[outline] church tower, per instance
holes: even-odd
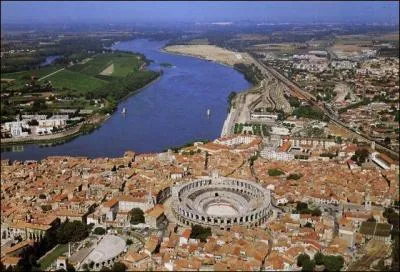
[[[151,188],[148,194],[147,199],[147,209],[150,209],[154,207],[156,203],[156,202],[153,196],[152,192],[152,188]]]

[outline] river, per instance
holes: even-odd
[[[143,39],[138,39],[133,41],[121,42],[114,46],[114,49],[141,53],[153,61],[148,69],[157,70],[163,69],[164,73],[158,80],[125,100],[118,105],[118,109],[100,128],[89,134],[80,136],[66,143],[49,147],[43,147],[33,144],[11,147],[7,147],[6,151],[2,148],[1,159],[8,158],[14,160],[39,160],[48,156],[61,155],[94,157],[121,157],[128,149],[139,153],[160,152],[167,148],[181,145],[199,139],[206,139],[213,140],[219,137],[225,119],[227,115],[227,97],[231,91],[242,91],[252,86],[245,79],[242,74],[230,67],[192,57],[169,54],[162,51],[165,41],[151,41]],[[160,63],[169,63],[174,66],[169,68],[160,66]],[[207,109],[211,109],[211,117],[207,118]],[[124,107],[128,111],[124,116],[121,112]]]

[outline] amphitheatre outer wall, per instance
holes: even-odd
[[[191,226],[198,224],[205,226],[216,227],[223,229],[229,229],[235,225],[241,225],[247,227],[254,227],[259,226],[266,222],[269,217],[272,213],[271,206],[271,198],[270,191],[264,188],[259,184],[249,181],[231,178],[219,177],[199,177],[201,178],[185,183],[176,185],[172,189],[172,201],[171,206],[172,212],[176,220],[182,225]],[[215,205],[221,205],[221,213],[216,212]],[[230,210],[225,215],[223,209]],[[209,213],[210,209],[214,213]]]

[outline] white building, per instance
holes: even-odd
[[[28,114],[30,115],[26,114],[25,115],[21,115],[21,118],[24,120],[34,120],[32,119],[39,120],[44,120],[48,117],[46,115],[42,115],[34,114],[36,115]]]
[[[22,130],[22,126],[18,125],[13,125],[15,126],[11,126],[11,130],[10,130],[12,137],[23,137],[28,136],[28,132],[23,132]]]
[[[45,120],[38,120],[39,126],[42,127],[59,127],[64,126],[66,125],[66,121],[69,119],[68,115],[55,115]]]
[[[154,207],[156,202],[156,199],[149,192],[149,194],[146,199],[130,197],[129,196],[120,198],[118,204],[118,211],[121,212],[128,212],[132,210],[134,208],[139,208],[144,211],[146,211]]]
[[[276,114],[266,113],[262,113],[252,112],[250,118],[253,120],[269,120],[274,121],[278,119],[278,115]]]
[[[260,152],[260,156],[266,159],[277,160],[283,161],[287,161],[294,160],[294,155],[290,153],[284,152],[278,152],[274,150],[265,150],[265,149]]]
[[[247,135],[240,135],[236,136],[230,136],[218,139],[215,140],[214,143],[219,144],[230,146],[233,146],[243,144],[248,144],[257,139],[258,138],[257,136]]]
[[[5,130],[10,131],[11,131],[11,127],[15,127],[17,126],[24,127],[28,127],[27,123],[24,119],[23,121],[17,121],[9,122],[5,122],[3,126]]]
[[[16,137],[27,136],[28,134],[28,132],[24,132],[23,133],[22,128],[29,128],[29,126],[25,120],[24,121],[20,121],[8,122],[4,123],[3,128],[5,131],[9,131],[11,133],[12,137]]]

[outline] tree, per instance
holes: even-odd
[[[89,233],[87,225],[79,221],[75,221],[69,222],[71,221],[67,220],[57,229],[56,238],[58,243],[65,244],[69,242],[73,242],[80,241],[87,237]]]
[[[341,271],[339,270],[343,267],[344,261],[344,260],[342,256],[338,256],[326,255],[328,256],[324,256],[323,261],[325,266],[328,271]]]
[[[268,170],[268,175],[271,176],[279,176],[283,174],[283,172],[281,170],[273,168],[269,169]]]
[[[299,211],[308,209],[308,204],[303,202],[297,202],[296,206],[296,210]]]
[[[302,264],[302,271],[313,271],[315,264],[315,262],[311,260],[304,260],[304,262]]]
[[[82,269],[85,271],[89,271],[89,265],[86,263],[85,262],[82,266]]]
[[[76,271],[73,265],[72,265],[68,263],[67,264],[67,272],[75,272]]]
[[[365,162],[365,160],[369,155],[369,151],[367,149],[363,148],[362,149],[358,149],[355,151],[355,155],[358,157],[358,161],[362,162],[361,163]]]
[[[41,207],[44,212],[52,210],[52,206],[50,205],[42,205]]]
[[[39,197],[41,199],[46,199],[46,196],[44,194],[40,194]]]
[[[32,105],[32,111],[36,112],[39,111],[46,109],[47,109],[47,106],[44,99],[37,99],[39,100],[35,100]]]
[[[298,107],[300,106],[300,102],[298,98],[293,96],[290,96],[288,100],[291,107]]]
[[[309,228],[313,228],[313,225],[309,222],[308,222],[303,226]]]
[[[257,154],[255,155],[254,155],[249,158],[250,166],[253,166],[255,160],[257,160],[258,156],[258,154]]]
[[[309,255],[304,253],[305,254],[300,254],[297,259],[297,266],[302,267],[303,265],[306,261],[310,261],[310,257]]]
[[[320,209],[319,208],[315,208],[315,209],[311,211],[311,215],[314,216],[321,216],[322,213]]]
[[[144,223],[145,221],[144,212],[139,208],[133,208],[130,212],[131,217],[130,222],[132,224],[136,225],[140,223]]]
[[[320,252],[317,252],[314,256],[314,260],[316,265],[322,265],[323,263],[324,254]]]
[[[28,125],[33,126],[38,126],[39,124],[39,122],[35,119],[33,119],[29,121],[28,124]]]
[[[291,173],[287,178],[287,180],[297,180],[301,178],[302,176],[302,174]]]
[[[125,264],[121,262],[117,262],[112,266],[111,271],[126,271],[127,268]]]
[[[93,232],[94,234],[99,235],[103,235],[107,232],[106,231],[104,228],[100,227],[96,227]]]
[[[133,241],[131,239],[127,239],[126,244],[129,245],[133,244]]]
[[[212,235],[210,226],[205,228],[200,225],[197,225],[197,224],[192,227],[192,231],[190,235],[190,238],[195,239],[200,239],[201,242],[206,242],[208,237]]]

